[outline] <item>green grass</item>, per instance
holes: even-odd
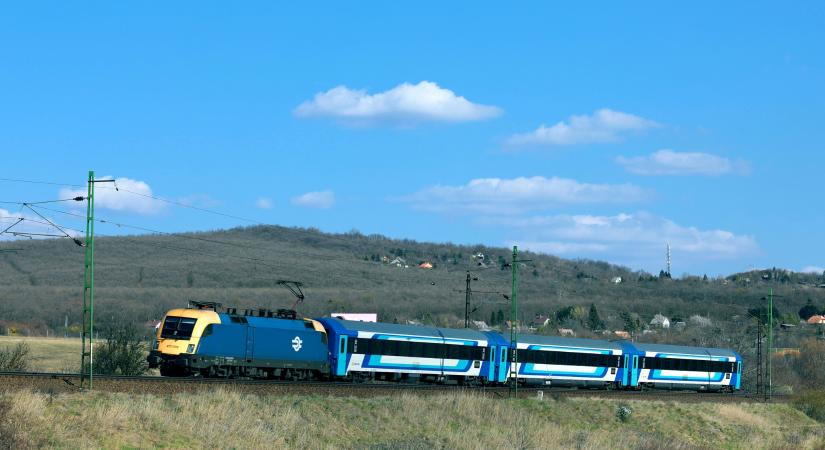
[[[221,390],[211,393],[159,396],[94,393],[49,396],[22,391],[0,395],[0,444],[18,448],[51,447],[74,448],[324,448],[414,449],[607,448],[722,448],[739,449],[784,448],[821,448],[825,443],[825,427],[786,404],[681,404],[670,402],[633,400],[620,402],[600,399],[518,400],[492,399],[470,394],[456,394],[422,397],[405,395],[373,398],[271,396],[267,397],[247,396]],[[615,413],[621,404],[632,409],[631,417],[622,423]]]

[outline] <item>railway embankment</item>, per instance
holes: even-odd
[[[686,402],[671,398],[544,395],[540,401],[535,395],[517,399],[503,399],[467,391],[440,392],[424,396],[409,392],[367,396],[345,395],[250,394],[214,385],[212,389],[161,395],[153,393],[75,392],[42,392],[8,389],[0,393],[0,447],[23,448],[53,447],[70,448],[342,448],[401,449],[460,448],[732,448],[821,448],[825,443],[825,427],[786,402],[764,403],[743,401],[725,402]]]

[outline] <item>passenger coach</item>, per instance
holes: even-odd
[[[732,350],[724,349],[691,347],[659,344],[640,344],[633,344],[640,357],[638,381],[641,386],[665,389],[684,389],[710,391],[731,391],[740,389],[742,364],[742,357]]]
[[[630,358],[625,358],[623,354],[631,347],[626,344],[600,340],[569,338],[535,335],[519,335],[517,342],[518,346],[515,367],[519,383],[565,386],[600,387],[613,387],[632,386],[634,381],[630,373],[625,373],[624,368],[632,365]],[[507,340],[512,352],[513,343]]]
[[[329,333],[331,363],[334,376],[354,379],[407,380],[415,380],[441,382],[505,382],[506,375],[507,344],[498,334],[465,329],[450,329],[394,324],[349,321],[332,318],[319,319]]]

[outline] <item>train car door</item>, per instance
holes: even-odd
[[[335,376],[346,376],[347,372],[347,358],[348,336],[344,335],[340,335],[339,338],[337,356],[336,367]]]
[[[630,363],[630,355],[626,354],[624,356],[624,362],[623,366],[621,384],[625,387],[629,386],[629,376],[631,364]]]
[[[487,377],[488,381],[492,382],[496,380],[495,376],[496,372],[495,367],[496,369],[496,358],[497,350],[496,352],[497,347],[490,342],[488,342],[489,347],[488,347],[490,355],[489,356],[489,367]]]
[[[638,384],[639,372],[640,374],[639,365],[639,359],[638,355],[633,355],[632,358],[631,382],[631,386],[637,386]]]
[[[503,383],[507,381],[508,373],[508,347],[504,346],[499,346],[499,354],[497,366],[498,374],[498,381]]]
[[[740,389],[741,381],[742,366],[742,362],[740,361],[741,362],[737,362],[736,372],[737,376],[736,375],[735,389]]]
[[[246,362],[252,362],[254,354],[254,338],[255,328],[251,326],[246,326],[246,336],[245,357]]]

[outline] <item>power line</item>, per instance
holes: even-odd
[[[267,224],[256,220],[208,209],[192,205],[177,201],[155,196],[134,191],[123,188],[107,187],[101,187],[108,189],[114,189],[118,192],[123,192],[167,203],[178,206],[212,214],[230,218],[260,225],[267,225]]]
[[[4,216],[0,215],[0,219],[12,219],[14,220],[30,222],[42,225],[50,225],[50,223],[33,219],[23,217],[11,216]],[[74,228],[68,227],[63,226],[62,228],[68,230],[74,231],[79,233],[83,233],[83,231]]]
[[[68,183],[63,183],[43,181],[30,180],[20,179],[4,178],[0,178],[0,182],[13,182],[35,184],[53,185],[60,186],[81,187],[85,187],[85,185],[81,185]]]

